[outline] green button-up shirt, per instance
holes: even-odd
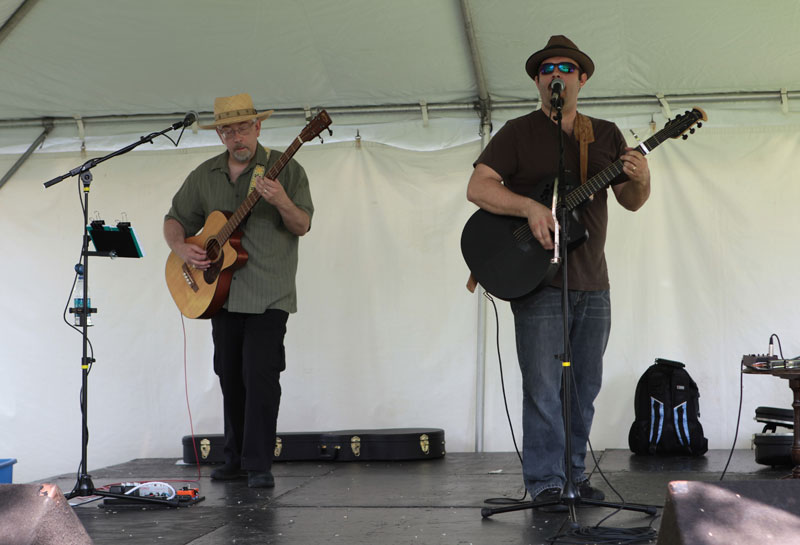
[[[259,200],[240,228],[243,232],[242,246],[249,256],[246,265],[234,272],[227,301],[223,307],[232,312],[261,313],[268,309],[279,309],[291,313],[297,311],[297,300],[295,279],[298,261],[298,237],[287,230],[277,209],[266,201]],[[230,180],[227,151],[204,162],[190,173],[172,200],[172,205],[166,216],[179,222],[189,237],[201,230],[209,214],[215,210],[234,212],[247,196],[253,171],[256,165],[265,165],[267,172],[280,157],[281,153],[268,151],[259,144],[255,156],[235,182]],[[292,158],[277,177],[289,198],[311,218],[314,210],[307,177],[303,168]]]

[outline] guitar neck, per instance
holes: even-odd
[[[618,159],[579,187],[569,192],[563,199],[568,210],[573,210],[589,199],[592,195],[605,188],[618,176],[623,172],[623,163],[622,159]],[[643,155],[647,155],[653,149],[668,139],[672,137],[668,130],[662,130],[657,133],[635,148],[638,151]]]
[[[262,196],[256,191],[252,191],[232,215],[218,233],[217,238],[220,244],[224,244],[247,216]],[[302,139],[298,136],[290,145],[265,175],[266,178],[272,179],[276,179],[282,170],[303,144]]]

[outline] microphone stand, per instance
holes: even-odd
[[[484,519],[494,514],[564,504],[568,509],[570,527],[578,528],[576,509],[578,505],[583,504],[635,511],[654,515],[658,512],[655,506],[633,504],[619,504],[597,500],[581,498],[577,487],[573,481],[571,458],[571,407],[572,385],[571,347],[569,339],[569,295],[567,266],[569,223],[572,214],[563,200],[566,195],[566,190],[560,192],[560,186],[566,189],[566,174],[564,160],[564,133],[562,129],[562,117],[563,99],[559,94],[551,97],[551,104],[556,113],[556,120],[558,136],[558,175],[555,181],[552,208],[556,224],[554,256],[550,263],[561,263],[562,281],[562,311],[563,353],[553,356],[562,362],[561,393],[562,414],[565,441],[564,464],[566,482],[558,500],[539,501],[498,508],[483,508],[480,513]]]
[[[112,251],[101,252],[89,250],[88,218],[90,188],[93,177],[91,171],[93,167],[109,159],[126,153],[138,146],[177,128],[185,128],[190,117],[188,114],[184,121],[178,122],[163,130],[140,138],[140,140],[121,149],[99,158],[92,159],[62,175],[47,181],[43,185],[47,188],[60,182],[67,178],[78,175],[83,187],[83,229],[81,259],[75,266],[76,273],[82,272],[84,280],[83,284],[82,307],[70,308],[70,312],[78,315],[83,342],[81,365],[82,379],[80,402],[82,416],[81,445],[81,458],[75,487],[69,493],[65,494],[66,498],[97,496],[114,498],[117,500],[138,501],[174,506],[179,506],[178,496],[171,500],[153,496],[135,496],[96,489],[88,472],[87,454],[89,437],[88,426],[88,376],[95,359],[90,356],[88,335],[89,319],[90,314],[98,312],[96,308],[90,308],[88,299],[89,285],[89,256],[116,257],[116,252]]]
[[[195,119],[194,113],[190,112],[183,121],[177,122],[162,131],[152,133],[146,136],[140,137],[139,141],[133,143],[125,147],[99,158],[92,159],[81,165],[62,175],[43,183],[44,187],[47,188],[58,183],[67,178],[87,172],[92,168],[101,163],[114,157],[124,154],[145,143],[151,143],[156,137],[164,135],[169,131],[178,129],[179,128],[183,129],[193,123]],[[89,190],[86,184],[83,188],[87,195]],[[88,181],[91,184],[91,174]],[[181,139],[179,135],[178,141]]]

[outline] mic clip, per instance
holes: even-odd
[[[175,130],[188,127],[195,123],[197,119],[197,115],[194,111],[189,111],[186,115],[182,121],[176,122],[172,124],[171,129]]]

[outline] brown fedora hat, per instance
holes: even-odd
[[[587,74],[587,79],[594,73],[594,64],[590,57],[581,51],[574,42],[562,35],[551,36],[546,46],[542,49],[532,54],[528,59],[526,63],[526,71],[533,80],[538,74],[539,68],[543,60],[552,57],[567,57],[576,61],[579,65],[582,71]]]
[[[263,120],[269,117],[275,110],[270,110],[259,113],[255,110],[251,96],[247,92],[228,97],[219,97],[214,100],[214,122],[209,125],[198,125],[202,129],[215,129],[221,126],[234,124],[250,120]]]

